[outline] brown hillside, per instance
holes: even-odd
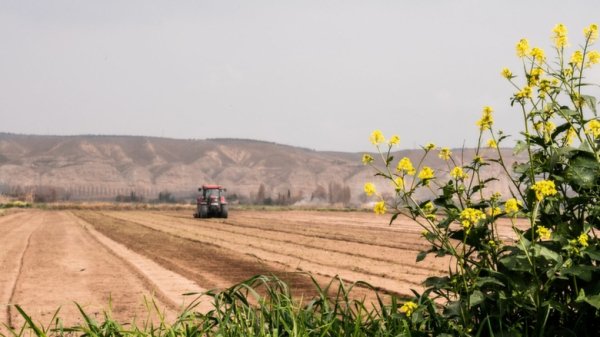
[[[71,199],[114,199],[117,194],[127,195],[133,192],[148,199],[155,199],[160,191],[168,191],[180,197],[192,197],[197,187],[203,183],[218,183],[226,186],[230,193],[246,198],[254,198],[262,183],[265,188],[265,197],[292,196],[295,201],[311,202],[328,202],[314,199],[319,196],[319,185],[326,193],[332,183],[342,188],[349,188],[352,202],[357,203],[365,200],[361,196],[364,182],[373,180],[372,170],[361,163],[361,153],[324,152],[260,141],[234,139],[188,140],[130,136],[43,136],[19,135],[0,133],[0,192],[54,189],[59,197],[67,197]],[[448,171],[444,162],[432,155],[427,163],[439,172]],[[416,161],[421,151],[407,150],[396,153],[396,158],[407,156]],[[507,193],[508,187],[504,181],[496,184],[497,189]],[[488,171],[488,175],[499,176],[500,170],[496,166]],[[463,155],[466,161],[472,157],[474,151],[466,150]],[[503,150],[506,156],[511,159],[511,150]]]

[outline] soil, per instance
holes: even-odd
[[[194,219],[189,211],[30,211],[0,216],[0,322],[19,327],[23,320],[12,304],[18,304],[36,320],[47,326],[58,307],[65,325],[80,323],[82,319],[74,302],[79,303],[92,318],[100,318],[111,304],[110,312],[118,321],[144,320],[148,314],[143,297],[151,299],[171,318],[194,298],[182,294],[203,292],[208,289],[224,289],[258,274],[278,276],[288,282],[295,296],[306,299],[317,294],[313,282],[305,272],[309,272],[320,285],[327,285],[335,275],[348,282],[364,281],[382,292],[410,296],[413,289],[422,291],[421,282],[428,276],[445,274],[451,262],[446,258],[427,257],[424,261],[416,262],[416,254],[428,247],[421,235],[422,228],[407,219],[399,219],[390,226],[388,217],[365,212],[289,211],[231,210],[229,219]],[[375,301],[375,293],[365,285],[353,288],[352,297]],[[205,311],[210,307],[210,300],[205,297],[198,310]],[[511,226],[508,222],[500,228],[507,234]]]

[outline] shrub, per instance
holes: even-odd
[[[590,49],[598,36],[597,25],[585,27],[583,45],[571,54],[567,53],[567,28],[559,23],[553,31],[555,57],[548,59],[540,47],[531,48],[527,39],[520,39],[515,51],[523,64],[524,76],[519,77],[506,67],[501,73],[515,89],[510,105],[519,110],[524,129],[514,151],[526,153],[527,161],[508,168],[499,149],[508,136],[494,128],[493,108],[485,107],[477,124],[479,132],[476,154],[470,162],[463,162],[447,148],[438,149],[433,143],[423,146],[422,160],[415,166],[407,157],[396,161],[391,150],[400,140],[396,135],[387,141],[380,131],[373,132],[370,138],[381,156],[381,162],[366,153],[363,162],[372,166],[380,177],[391,183],[396,193],[394,202],[379,201],[375,206],[376,213],[392,212],[391,223],[399,216],[408,216],[423,227],[423,236],[431,245],[430,249],[419,254],[416,260],[422,260],[428,254],[439,256],[450,255],[453,262],[448,275],[426,279],[424,294],[443,304],[443,312],[422,319],[440,321],[434,334],[447,331],[455,335],[592,336],[600,332],[600,249],[596,233],[600,226],[600,122],[597,117],[596,98],[587,94],[590,88],[583,73],[600,61],[600,52]],[[499,165],[506,174],[511,184],[510,195],[502,196],[488,187],[495,178],[484,179],[482,173],[489,165]],[[438,178],[441,174],[422,164],[424,158],[436,154],[446,162],[449,177],[445,182]],[[510,218],[514,234],[512,238],[500,237],[498,230],[498,218]],[[429,189],[437,196],[428,200],[417,200],[415,196],[420,189]],[[377,194],[374,184],[366,183],[365,193]],[[526,218],[527,226],[517,226],[517,217]],[[491,157],[483,158],[485,147],[493,149]]]

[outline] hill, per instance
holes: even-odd
[[[217,183],[226,186],[231,196],[242,201],[264,200],[291,203],[361,202],[366,200],[361,189],[365,181],[373,181],[372,170],[361,163],[361,153],[325,152],[254,140],[232,139],[185,140],[135,136],[46,136],[0,133],[0,193],[32,193],[51,201],[58,199],[85,200],[114,200],[117,195],[142,197],[146,200],[157,199],[160,192],[167,192],[175,197],[192,199],[198,186],[204,183]],[[447,172],[446,164],[434,155],[426,163],[435,169]],[[421,150],[404,150],[395,154],[396,158],[407,156],[416,161],[421,154]],[[473,149],[461,151],[465,162],[473,157]],[[508,189],[504,181],[496,182],[497,190],[507,193]],[[499,176],[501,172],[496,166],[485,173],[491,176]],[[502,150],[509,161],[513,161],[510,150]]]

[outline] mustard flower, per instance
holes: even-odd
[[[501,199],[502,195],[500,192],[496,192],[492,193],[492,194],[490,199],[495,202]]]
[[[430,151],[436,148],[436,145],[433,143],[430,142],[428,143],[424,146],[425,151]]]
[[[600,121],[599,121],[596,119],[595,119],[588,122],[586,130],[586,134],[589,134],[593,136],[594,138],[598,138],[600,135]]]
[[[481,119],[477,121],[476,125],[479,126],[480,130],[483,131],[490,129],[494,122],[492,114],[493,110],[490,106],[484,106],[482,115]]]
[[[588,58],[586,63],[586,67],[591,67],[591,66],[600,62],[600,52],[593,50],[594,51],[590,51],[587,55]]]
[[[367,154],[363,154],[362,159],[362,163],[366,165],[371,163],[375,160],[374,159],[371,155]]]
[[[588,238],[589,238],[587,234],[586,233],[582,233],[577,239],[578,243],[583,247],[587,247],[589,245],[588,242]]]
[[[406,302],[401,306],[400,311],[401,313],[405,313],[407,317],[408,316],[411,316],[414,311],[418,308],[418,305],[415,303],[411,301],[407,302]]]
[[[364,185],[364,192],[365,192],[367,196],[371,196],[376,193],[376,189],[374,184],[369,182]]]
[[[504,78],[509,79],[511,79],[513,76],[512,71],[511,73],[510,69],[505,67],[505,68],[502,69],[501,74]]]
[[[497,142],[493,139],[489,139],[487,142],[487,146],[490,148],[494,148],[494,149],[498,147],[497,144]]]
[[[536,198],[539,202],[540,201],[544,199],[545,197],[550,196],[557,194],[557,191],[555,187],[555,183],[553,181],[549,180],[542,180],[537,182],[530,188],[535,192]]]
[[[565,134],[564,140],[566,145],[571,145],[573,142],[577,133],[576,134],[576,130],[572,127],[570,127]]]
[[[530,48],[529,43],[527,39],[523,38],[517,43],[516,48],[517,56],[521,58],[525,57],[528,53],[529,55]]]
[[[486,215],[480,210],[471,208],[465,208],[465,209],[461,211],[460,216],[461,223],[463,227],[467,230],[471,228],[474,225],[480,220],[482,220],[486,219]]]
[[[391,145],[395,145],[399,144],[400,140],[399,136],[395,135],[394,135],[390,138],[389,143]]]
[[[452,169],[450,173],[451,177],[452,177],[457,180],[465,179],[467,178],[467,174],[465,174],[462,168],[457,166]]]
[[[536,47],[535,47],[531,50],[530,54],[534,61],[543,62],[545,59],[545,53],[543,49]]]
[[[438,155],[439,158],[443,160],[449,160],[452,154],[451,150],[447,147],[445,147],[441,149]]]
[[[593,44],[598,37],[598,26],[595,24],[591,24],[583,30],[584,36],[588,41],[588,44]]]
[[[387,210],[384,201],[378,201],[374,206],[374,212],[379,215],[381,215],[385,214]]]
[[[404,188],[404,179],[401,177],[397,177],[392,181],[394,182],[394,186],[396,191],[399,191]]]
[[[516,95],[516,96],[518,99],[531,98],[532,96],[532,90],[530,86],[525,86],[524,88],[519,91]]]
[[[536,232],[541,240],[547,240],[551,238],[551,231],[547,228],[543,226],[539,226],[536,228]]]
[[[554,35],[553,37],[555,45],[558,49],[560,49],[568,45],[567,33],[567,29],[566,26],[561,23],[559,23],[553,28]]]
[[[522,202],[514,198],[509,198],[511,199],[506,200],[504,207],[505,207],[505,211],[507,214],[514,213],[518,212],[522,204]]]
[[[491,207],[493,208],[489,208],[486,213],[488,217],[492,218],[501,214],[502,212],[502,210],[498,207]]]
[[[528,76],[528,82],[529,86],[535,86],[539,83],[541,75],[543,74],[543,69],[538,67],[534,68],[533,68]]]
[[[434,204],[430,201],[423,205],[422,209],[424,213],[429,214],[434,212],[435,208]]]
[[[576,50],[572,55],[570,61],[571,64],[577,67],[581,68],[583,61],[583,55],[582,51],[578,50]]]
[[[403,157],[399,162],[397,166],[397,171],[405,173],[409,175],[414,175],[416,172],[415,168],[414,168],[412,163],[408,157]]]
[[[423,181],[427,184],[427,182],[435,177],[435,173],[433,169],[427,166],[424,166],[418,175],[418,178]]]
[[[385,138],[383,134],[380,130],[376,130],[374,131],[373,131],[370,137],[370,140],[373,145],[378,145],[384,142],[385,142]]]

